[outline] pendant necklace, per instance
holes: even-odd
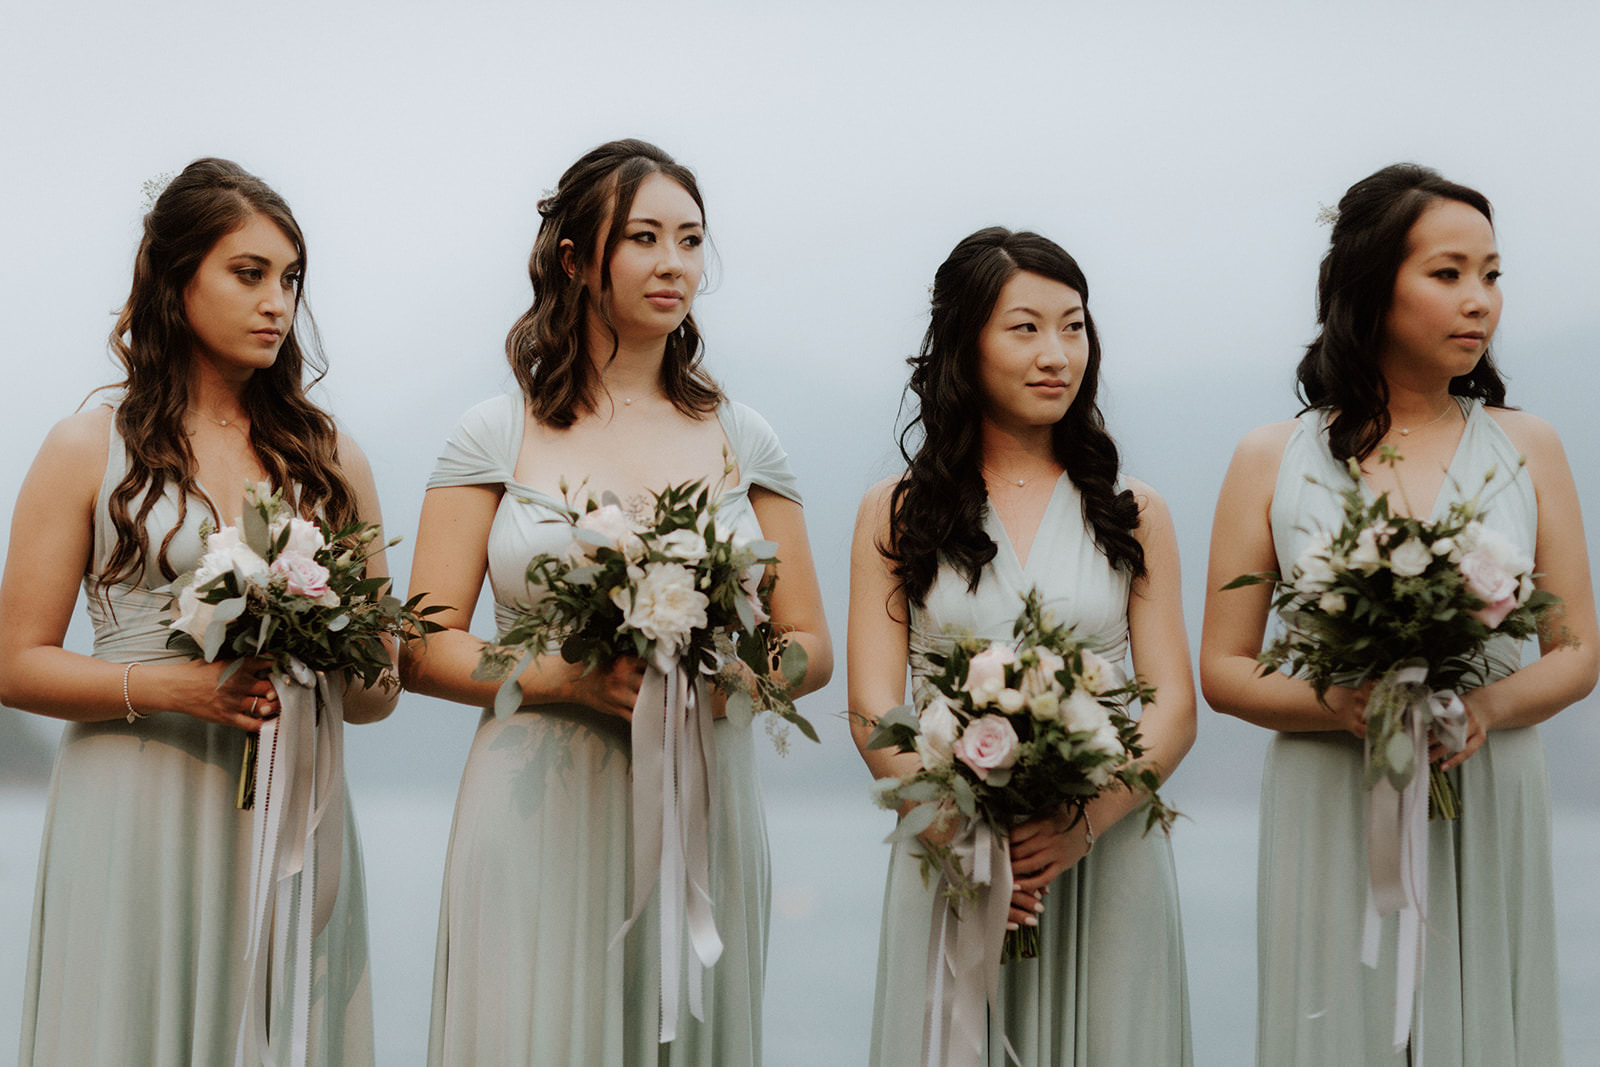
[[[1441,420],[1456,406],[1454,400],[1450,400],[1442,411],[1428,422],[1416,427],[1401,427],[1397,428],[1400,435],[1403,437],[1409,436],[1415,430],[1419,430],[1427,428]]]

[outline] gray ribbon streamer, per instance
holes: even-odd
[[[1425,966],[1428,889],[1428,748],[1430,731],[1450,752],[1460,751],[1465,744],[1469,725],[1464,705],[1453,691],[1429,689],[1425,664],[1393,668],[1379,682],[1407,704],[1405,727],[1413,750],[1413,774],[1404,789],[1397,789],[1383,776],[1367,794],[1369,886],[1362,945],[1362,961],[1366,966],[1377,967],[1382,917],[1397,913],[1396,994],[1393,1043],[1398,1050],[1411,1039],[1415,994]],[[1422,1063],[1420,1025],[1413,1048],[1415,1064]],[[1382,699],[1376,688],[1368,701]]]
[[[280,706],[280,715],[263,723],[257,750],[257,802],[254,809],[250,909],[250,934],[245,959],[247,983],[235,1059],[236,1067],[277,1067],[281,1063],[305,1067],[309,1060],[311,999],[314,965],[311,944],[330,919],[339,892],[342,864],[344,809],[341,690],[299,662],[291,661],[288,672],[274,671],[272,678]],[[289,1049],[271,1041],[267,1019],[275,1001],[282,1005],[284,985],[293,974]],[[299,875],[298,895],[291,895],[290,881]]]
[[[709,685],[704,677],[694,677],[673,658],[664,663],[649,663],[632,716],[633,878],[633,912],[611,942],[617,947],[644,911],[654,890],[658,897],[660,936],[660,1043],[675,1040],[680,998],[679,984],[687,946],[695,958],[688,961],[688,1000],[692,1016],[704,1022],[703,973],[718,961],[724,948],[715,926],[710,890],[710,850],[717,783],[716,756]]]
[[[970,819],[949,846],[956,877],[977,890],[976,898],[967,906],[949,891],[956,885],[950,871],[942,871],[935,889],[928,955],[928,985],[923,1034],[923,1061],[926,1067],[980,1067],[986,1054],[988,1006],[997,1000],[1000,959],[1006,932],[1012,881],[1007,840],[981,820]]]

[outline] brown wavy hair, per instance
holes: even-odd
[[[605,143],[584,155],[563,174],[555,191],[537,203],[541,222],[528,265],[535,300],[513,326],[506,341],[506,357],[537,421],[564,428],[595,409],[600,382],[595,363],[587,349],[586,318],[591,308],[612,337],[611,359],[617,354],[618,336],[609,311],[609,259],[622,238],[633,201],[642,180],[653,174],[663,174],[685,189],[705,217],[703,200],[692,172],[655,146],[641,140],[627,139]],[[701,366],[704,345],[691,313],[668,338],[660,375],[664,395],[684,414],[698,419],[715,410],[724,397],[717,383]],[[589,293],[582,277],[598,249],[601,293]],[[562,241],[572,241],[571,260],[563,264]],[[608,212],[611,221],[601,240]]]
[[[195,338],[186,316],[185,292],[202,261],[220,239],[258,215],[273,221],[294,246],[302,268],[295,292],[295,314],[272,367],[254,372],[241,397],[250,421],[250,443],[273,485],[298,494],[294,505],[303,516],[319,515],[336,529],[356,519],[356,496],[339,468],[335,421],[306,397],[306,389],[327,373],[316,328],[302,295],[306,255],[303,233],[284,200],[262,181],[228,160],[206,158],[193,161],[166,187],[144,219],[131,290],[110,337],[110,350],[126,374],[115,386],[123,395],[113,417],[127,454],[127,473],[110,495],[109,510],[116,534],[115,545],[98,577],[105,585],[131,578],[140,572],[149,547],[145,524],[151,510],[170,485],[178,487],[178,521],[158,546],[157,567],[168,581],[177,576],[168,559],[169,545],[186,518],[190,496],[198,497],[221,525],[213,503],[200,491],[185,422]]]

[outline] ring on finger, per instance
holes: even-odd
[[[248,714],[253,716],[256,715],[257,706],[260,698],[258,697],[253,697],[251,705]]]

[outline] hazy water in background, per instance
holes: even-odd
[[[774,894],[766,1005],[766,1067],[828,1067],[863,1063],[871,1013],[889,817],[870,808],[864,787],[853,791],[768,790],[767,805],[773,854]],[[399,1067],[423,1063],[426,1044],[439,890],[454,794],[387,787],[359,790],[354,798],[366,863],[379,1065]],[[1173,832],[1186,937],[1196,1065],[1200,1067],[1237,1067],[1253,1060],[1256,807],[1227,800],[1180,800],[1191,816]],[[1593,907],[1591,887],[1600,883],[1600,814],[1558,810],[1555,827],[1557,910],[1567,1058],[1570,1064],[1600,1063],[1600,1021],[1587,1009],[1600,999],[1600,913]],[[0,788],[0,955],[0,1063],[11,1061],[18,1025],[38,843],[45,805],[40,789]]]

